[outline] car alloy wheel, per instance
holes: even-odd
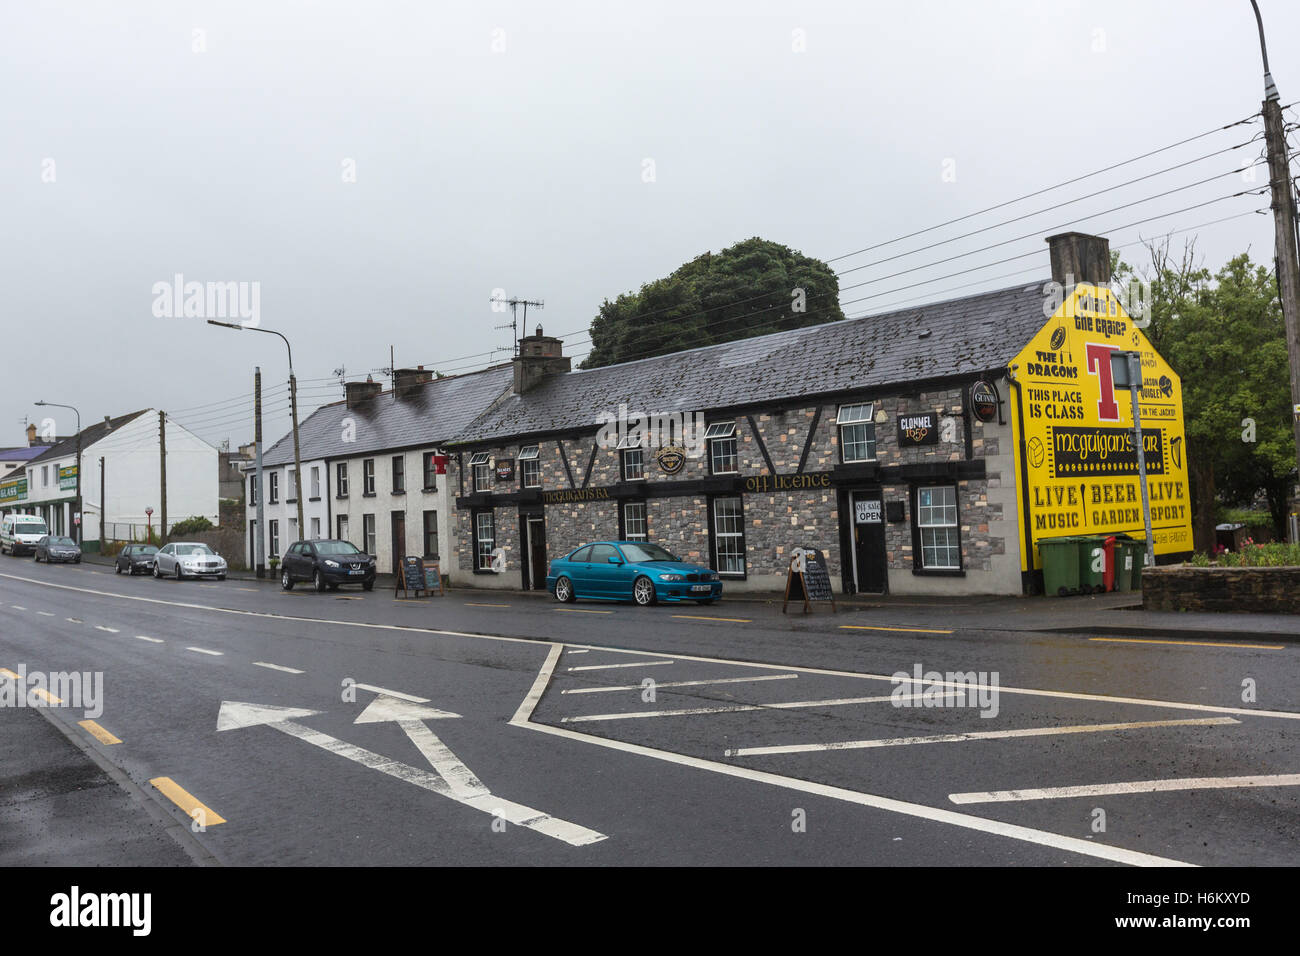
[[[316,569],[313,575],[313,582],[314,590],[319,593],[323,593],[326,589],[325,582],[319,569]]]
[[[656,603],[656,595],[653,583],[648,577],[642,576],[637,578],[634,584],[633,593],[635,602],[641,606],[647,606]]]
[[[122,572],[121,565],[116,563],[115,564],[115,573],[120,575]]]
[[[156,563],[152,569],[152,574],[154,578],[159,579],[161,578],[161,574]]]
[[[282,570],[281,581],[282,588],[287,591],[292,589],[293,585],[293,582],[287,569]]]
[[[555,591],[555,595],[558,601],[562,603],[568,603],[574,599],[574,594],[570,580],[566,577],[562,576],[556,580]]]
[[[178,582],[182,580],[182,570],[181,566],[178,561],[175,570],[175,580]]]

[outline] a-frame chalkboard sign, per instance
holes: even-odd
[[[444,592],[438,563],[424,560],[418,556],[407,555],[402,558],[400,571],[395,577],[395,597],[399,592],[414,593],[418,597],[422,591],[429,597],[436,591],[441,596]]]
[[[784,614],[790,601],[803,601],[805,614],[811,612],[811,601],[829,601],[834,614],[836,609],[826,562],[821,552],[817,549],[795,548],[789,565],[783,610]]]

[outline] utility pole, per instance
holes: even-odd
[[[306,532],[304,525],[304,507],[302,489],[302,470],[300,453],[296,379],[290,365],[290,389],[295,465],[295,488],[297,519],[297,539],[304,539]]]
[[[256,576],[263,579],[266,575],[265,554],[265,537],[262,452],[262,394],[260,365],[255,370],[255,489],[254,494],[256,502],[256,540],[254,554]]]
[[[167,520],[168,516],[167,501],[166,454],[165,432],[166,422],[166,411],[159,411],[160,445],[160,538],[165,540],[167,533]]]
[[[100,486],[100,505],[99,528],[100,554],[104,554],[106,538],[105,533],[106,509],[105,486],[106,485],[105,472],[105,459],[102,455],[99,460],[101,477]]]
[[[1275,251],[1279,292],[1285,322],[1292,402],[1293,433],[1296,444],[1297,468],[1300,469],[1300,262],[1297,258],[1296,209],[1291,184],[1289,160],[1279,94],[1270,73],[1262,21],[1256,0],[1251,0],[1257,22],[1264,68],[1265,96],[1262,107],[1275,229]]]

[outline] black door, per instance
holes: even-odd
[[[405,512],[393,511],[391,515],[392,543],[393,547],[393,574],[401,574],[402,560],[405,556]]]
[[[528,521],[530,559],[532,578],[532,588],[536,590],[545,590],[548,565],[546,554],[545,527],[544,516],[529,516]]]
[[[850,496],[850,515],[855,564],[856,588],[857,592],[884,593],[887,585],[884,512],[881,492],[877,490],[861,490],[852,492]]]

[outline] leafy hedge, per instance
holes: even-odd
[[[212,530],[216,527],[207,517],[198,516],[188,518],[174,525],[170,531],[170,537],[187,536],[200,532]]]

